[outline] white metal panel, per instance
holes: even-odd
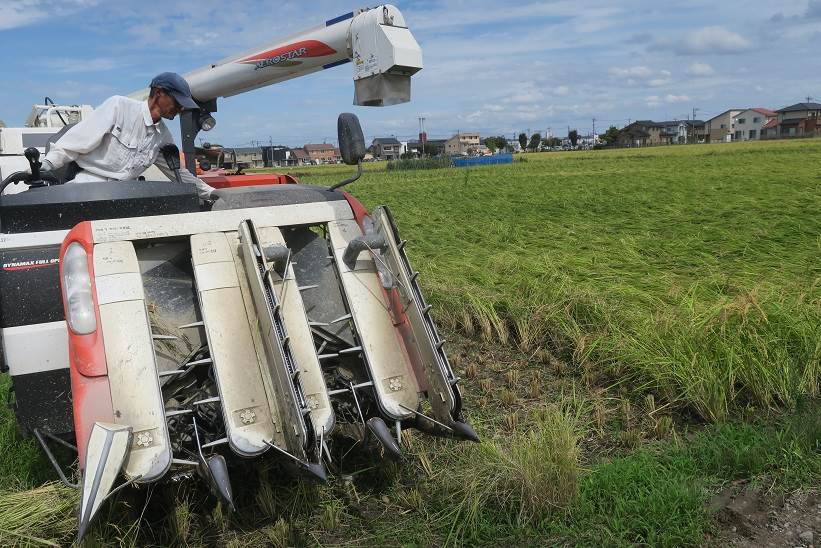
[[[334,416],[321,368],[316,352],[302,297],[291,265],[286,273],[285,280],[275,280],[273,285],[277,295],[282,295],[281,311],[295,361],[301,372],[301,383],[305,393],[305,398],[317,435],[326,434],[330,434],[334,424]],[[280,230],[275,228],[265,228],[258,231],[263,247],[270,245],[286,245]]]
[[[128,273],[113,274],[105,276],[96,277],[95,281],[98,303],[100,305],[123,301],[135,300],[139,300],[143,299],[143,294],[142,278],[139,273],[132,272]]]
[[[238,281],[235,267],[232,262],[220,262],[218,263],[195,264],[194,268],[197,285],[199,291],[207,291],[224,288],[238,287]]]
[[[266,370],[265,366],[267,358],[262,336],[262,332],[248,281],[248,277],[241,259],[239,248],[241,243],[238,232],[225,233],[228,240],[237,275],[242,302],[251,328],[250,332],[258,362],[260,364],[263,387],[270,403],[272,415],[275,423],[275,434],[274,443],[279,447],[285,447],[285,439],[281,427],[282,423],[280,419],[277,395],[272,377]]]
[[[56,231],[32,232],[27,233],[7,234],[0,234],[0,250],[13,249],[21,249],[49,245],[54,245],[61,244],[69,230],[58,230]]]
[[[8,364],[10,375],[15,376],[69,368],[67,327],[65,320],[46,323],[4,328],[0,332],[3,342],[6,363]]]
[[[164,475],[170,466],[172,458],[164,410],[164,403],[160,389],[152,335],[144,300],[144,295],[141,284],[135,299],[100,304],[99,309],[115,422],[133,428],[132,445],[123,471],[128,478],[141,477],[140,482],[155,481]],[[95,271],[99,263],[101,271],[111,272],[106,276],[95,276],[95,281],[98,285],[104,278],[113,278],[130,272],[139,276],[139,267],[133,245],[129,242],[117,242],[108,244],[97,244],[94,249]],[[134,296],[134,287],[129,287],[122,292]],[[117,298],[112,286],[111,298]]]
[[[95,277],[99,277],[113,274],[128,273],[139,273],[138,261],[132,244],[124,242],[95,246],[93,256]]]
[[[228,239],[222,232],[191,235],[191,248],[201,312],[207,336],[230,446],[237,453],[244,456],[253,456],[263,453],[270,447],[266,444],[275,438],[275,416],[266,394],[263,380]],[[228,277],[233,281],[232,286],[225,283]]]
[[[335,220],[354,219],[353,213],[347,201],[339,201],[218,211],[93,221],[92,230],[95,243],[162,238],[202,233],[219,232],[233,232],[242,220],[253,219],[257,227],[312,224]]]
[[[392,321],[375,265],[370,255],[362,254],[351,270],[342,259],[348,242],[363,234],[355,221],[328,222],[329,234],[341,280],[361,343],[369,365],[379,399],[386,412],[395,418],[408,418],[419,404],[419,386],[410,361]]]

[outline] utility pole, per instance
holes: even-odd
[[[425,117],[419,117],[420,131],[419,136],[421,149],[420,153],[420,157],[423,157],[425,153],[426,135],[424,127]]]
[[[695,107],[693,109],[693,114],[691,128],[691,141],[693,142],[697,142],[696,133],[695,122],[697,118],[697,112],[702,109],[700,109]]]
[[[593,133],[591,146],[594,146],[596,141],[596,134],[595,125],[596,119],[594,116],[592,119],[592,127]]]

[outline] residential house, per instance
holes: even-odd
[[[732,141],[735,134],[734,119],[742,112],[747,109],[730,109],[714,117],[707,121],[706,136],[708,142],[727,142]]]
[[[386,138],[377,138],[373,139],[372,146],[373,154],[377,159],[386,160],[398,160],[401,154],[402,144],[394,137],[388,137]]]
[[[305,144],[303,148],[310,160],[310,164],[320,164],[339,163],[341,160],[341,155],[338,149],[331,144],[325,143],[319,144]]]
[[[442,139],[426,139],[425,144],[428,152],[432,155],[438,155],[444,153],[446,140]],[[420,140],[409,140],[407,144],[407,151],[415,154],[421,157],[422,151],[422,144]]]
[[[295,148],[290,151],[295,165],[307,165],[311,163],[311,159],[307,153],[304,148]]]
[[[451,155],[464,155],[475,154],[480,144],[480,134],[471,132],[469,133],[464,133],[460,132],[449,138],[445,143],[445,153]]]
[[[742,111],[734,117],[734,128],[733,141],[739,141],[756,140],[760,139],[762,130],[767,123],[778,116],[777,112],[764,108],[753,108]]]
[[[779,137],[809,137],[821,135],[821,104],[812,102],[799,103],[777,110],[778,120],[777,133]]]
[[[778,138],[778,117],[770,119],[762,128],[760,135],[760,139],[769,139]]]
[[[277,145],[272,146],[262,146],[263,159],[265,167],[276,167],[287,166],[296,164],[296,160],[288,147]]]
[[[231,150],[236,154],[236,163],[239,167],[246,168],[258,168],[265,167],[264,162],[262,149],[259,147],[238,147],[231,149],[225,149],[226,155],[226,160],[230,157],[233,161]]]
[[[624,147],[635,147],[650,146],[662,144],[662,139],[661,132],[662,126],[650,120],[639,120],[628,125],[620,130],[617,139],[618,145]]]

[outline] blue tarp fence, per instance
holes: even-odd
[[[466,167],[486,165],[505,164],[513,163],[513,154],[496,154],[489,156],[467,157],[453,158],[453,165],[456,167]]]

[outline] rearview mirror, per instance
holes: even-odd
[[[343,162],[348,165],[356,165],[364,158],[366,151],[364,138],[360,123],[356,115],[351,113],[341,113],[338,118],[338,137],[340,150]]]

